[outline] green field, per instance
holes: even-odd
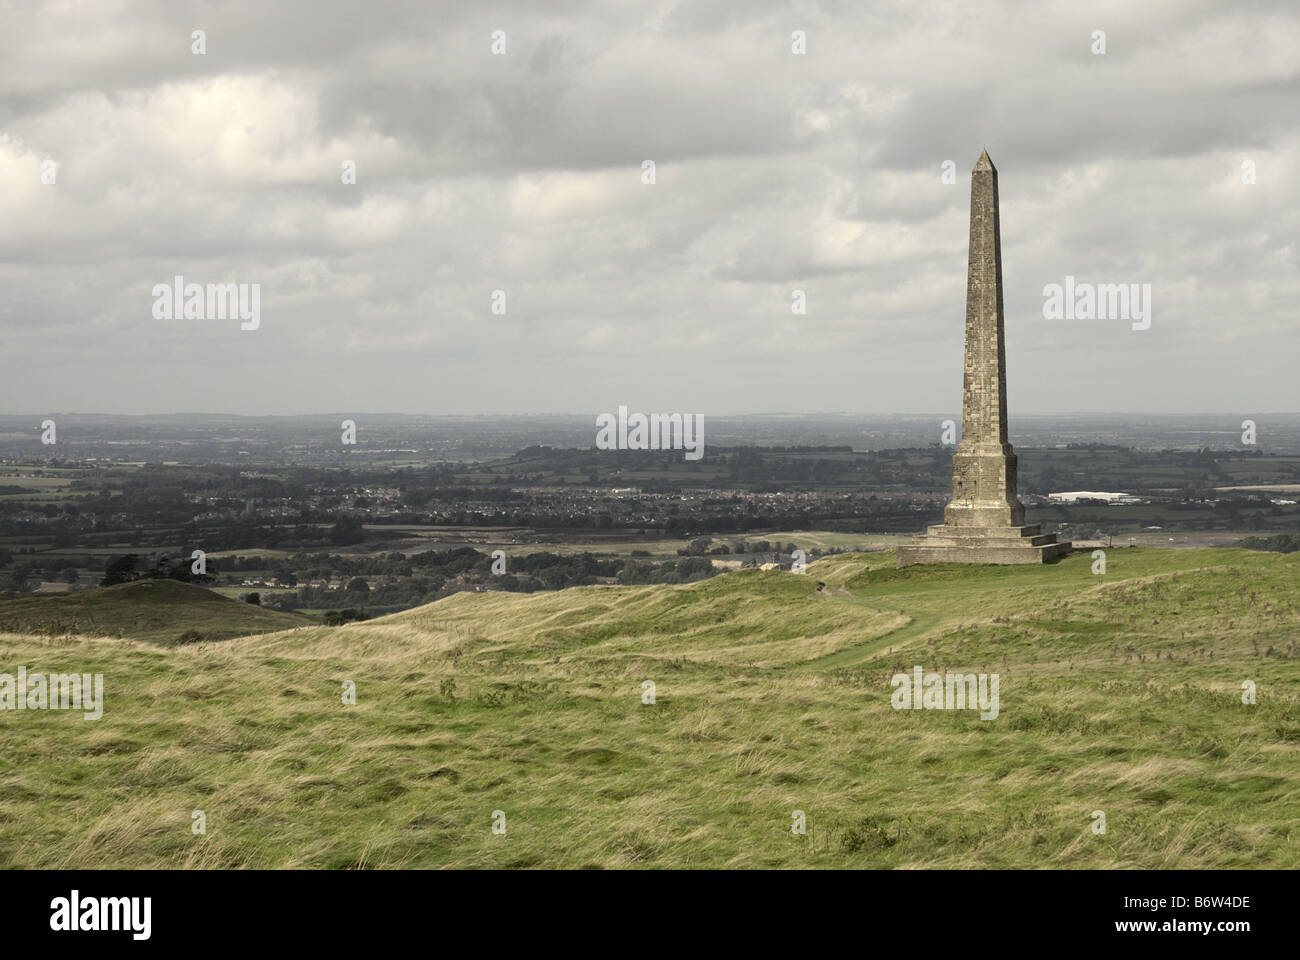
[[[256,593],[264,597],[279,595],[296,596],[296,589],[284,587],[246,586],[218,586],[210,588],[212,592],[224,597],[235,599],[251,593]]]
[[[873,867],[1140,868],[1293,867],[1300,864],[1300,554],[1113,548],[1102,576],[1085,553],[1046,567],[893,567],[892,553],[836,556],[811,565],[806,573],[743,571],[684,586],[589,587],[544,594],[466,593],[382,619],[163,649],[140,641],[0,635],[0,670],[103,672],[107,698],[101,721],[66,712],[0,712],[0,865],[11,867]],[[990,721],[968,711],[892,710],[890,675],[914,667],[1000,675],[1000,715]],[[1257,684],[1258,704],[1242,704],[1244,680]],[[206,835],[191,833],[192,811],[206,814]],[[807,835],[791,833],[793,811],[806,814]],[[340,702],[344,681],[356,683],[356,705]],[[656,683],[656,703],[641,703],[644,680]],[[178,619],[199,602],[190,596],[174,603]],[[492,832],[494,810],[505,813],[506,834]],[[1106,834],[1092,832],[1096,810],[1105,812]]]

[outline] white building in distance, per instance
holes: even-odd
[[[1127,493],[1117,492],[1083,491],[1048,493],[1048,499],[1060,503],[1075,503],[1081,500],[1090,500],[1103,501],[1109,504],[1140,503],[1141,499]]]

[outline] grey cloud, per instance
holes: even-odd
[[[7,295],[0,307],[0,410],[309,412],[350,408],[431,412],[600,411],[626,401],[657,409],[738,412],[767,409],[891,412],[955,409],[959,400],[969,168],[986,145],[1001,171],[1011,390],[1022,413],[1064,410],[1294,409],[1300,137],[1296,122],[1300,14],[1285,2],[1232,10],[1213,3],[1058,8],[1018,3],[921,5],[571,2],[493,3],[332,3],[7,7],[0,57],[0,273]],[[150,317],[149,287],[178,273],[199,282],[235,279],[263,284],[264,325],[255,335],[206,321],[160,323]],[[1113,322],[1048,323],[1041,318],[1042,286],[1069,274],[1097,282],[1153,282],[1157,317],[1145,335]],[[208,31],[208,55],[188,53],[192,28]],[[808,31],[808,56],[790,54],[790,30]],[[1088,52],[1090,30],[1107,29],[1106,57]],[[488,313],[492,290],[508,291],[508,316]],[[790,290],[807,290],[809,314],[791,315]],[[59,162],[58,185],[39,183],[41,161]],[[507,31],[507,56],[489,54],[491,30]],[[342,161],[357,162],[358,185],[339,183]],[[655,160],[659,182],[642,185],[640,163]],[[1241,184],[1242,161],[1257,163],[1258,184]],[[956,163],[957,184],[940,182],[942,161]]]

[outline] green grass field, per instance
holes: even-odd
[[[1085,553],[1046,567],[893,567],[893,553],[836,556],[809,566],[807,573],[743,571],[685,586],[593,587],[533,595],[461,593],[426,607],[339,628],[312,627],[166,650],[140,641],[0,635],[0,670],[103,672],[104,718],[90,722],[73,712],[0,712],[0,865],[11,867],[879,867],[1136,868],[1293,867],[1300,863],[1300,554],[1112,548],[1104,576]],[[986,722],[970,711],[892,710],[890,675],[914,667],[1000,674],[1000,716]],[[1256,683],[1258,704],[1242,704],[1244,680]],[[791,833],[793,811],[806,815],[807,835]],[[356,705],[340,702],[345,681],[356,683]],[[206,835],[191,832],[194,810],[206,814]],[[645,680],[656,684],[656,703],[641,702]],[[1096,810],[1106,814],[1106,833],[1092,832]],[[504,813],[506,833],[493,833],[494,810]]]

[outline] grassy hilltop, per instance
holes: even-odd
[[[203,587],[171,580],[140,580],[98,590],[49,595],[0,594],[0,631],[27,633],[91,635],[133,639],[165,644],[174,643],[186,630],[195,632],[204,640],[222,640],[253,634],[274,632],[319,621],[300,614],[269,609],[235,600]]]
[[[0,712],[0,866],[407,867],[1283,867],[1300,865],[1300,556],[1221,550],[1111,549],[1106,575],[1093,575],[1087,554],[1044,567],[893,567],[893,553],[836,556],[809,566],[807,573],[743,571],[685,586],[590,587],[543,594],[461,594],[415,610],[339,628],[314,627],[168,649],[138,641],[0,634],[0,670],[103,672],[107,693],[103,719],[89,722],[71,712]],[[1000,674],[1000,715],[890,708],[890,675],[914,667]],[[1257,683],[1258,705],[1242,705],[1242,681]],[[207,835],[191,834],[191,811],[206,813]],[[793,810],[807,814],[807,835],[791,833]],[[654,680],[658,702],[642,704],[642,681]],[[356,682],[357,704],[341,703],[342,683]],[[1092,811],[1105,811],[1107,833],[1092,833]],[[506,813],[506,835],[491,832],[496,810]]]

